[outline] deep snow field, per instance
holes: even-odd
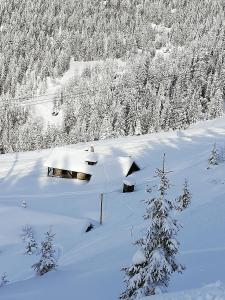
[[[110,172],[103,177],[103,181],[84,183],[74,180],[46,177],[47,171],[43,164],[52,150],[47,150],[23,153],[0,155],[0,274],[7,272],[10,283],[0,289],[0,300],[50,300],[115,300],[124,289],[122,267],[130,263],[137,248],[131,244],[140,236],[146,225],[142,217],[144,210],[143,200],[148,196],[145,190],[147,185],[153,186],[157,183],[154,174],[156,167],[161,167],[163,153],[166,153],[166,168],[172,171],[169,177],[173,185],[171,189],[171,197],[179,196],[185,177],[188,179],[192,197],[192,204],[187,210],[177,216],[183,225],[178,237],[181,244],[179,260],[187,267],[184,273],[173,276],[167,294],[146,299],[217,300],[225,299],[224,286],[225,278],[225,162],[208,170],[207,159],[215,141],[218,148],[225,147],[225,117],[217,120],[199,123],[185,131],[179,131],[95,142],[95,152],[124,156],[131,154],[141,168],[140,172],[135,173],[136,189],[134,193],[123,194],[121,178],[110,178]],[[52,226],[55,236],[55,244],[59,258],[57,270],[37,278],[30,266],[39,259],[36,255],[30,256],[24,254],[24,245],[21,240],[22,227],[27,224],[33,227],[37,241],[41,241],[45,232]],[[99,221],[99,195],[102,191],[104,195],[103,226],[97,226],[91,232],[85,233],[84,229],[88,220]],[[90,144],[86,143],[67,147],[74,149],[83,149]],[[27,209],[20,205],[24,199],[27,203]]]

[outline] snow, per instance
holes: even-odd
[[[146,260],[145,256],[143,252],[144,251],[138,250],[137,251],[134,255],[132,259],[133,264],[137,264],[136,265],[144,263]]]
[[[128,179],[125,179],[123,182],[124,184],[128,186],[132,186],[136,184],[135,183],[134,179],[128,177]]]
[[[151,27],[155,30],[160,33],[165,33],[163,32],[169,33],[171,30],[172,29],[160,24],[158,25],[154,23],[151,23]]]
[[[89,152],[85,158],[85,161],[88,162],[95,162],[95,164],[98,160],[98,157],[95,153],[91,152],[90,153]]]
[[[113,176],[114,162],[108,164],[106,171],[100,179],[91,181],[87,184],[80,181],[47,177],[47,170],[43,165],[47,157],[51,155],[53,149],[31,152],[0,155],[0,274],[7,273],[10,283],[0,289],[0,299],[7,300],[53,299],[106,300],[115,300],[124,289],[122,267],[130,265],[133,256],[137,249],[133,244],[136,239],[141,237],[146,224],[142,217],[144,213],[144,204],[142,200],[148,196],[145,191],[147,185],[151,187],[153,194],[156,188],[155,168],[162,166],[163,153],[166,153],[166,169],[173,171],[168,174],[173,185],[168,196],[176,197],[180,194],[185,178],[187,178],[192,196],[192,203],[183,213],[177,213],[178,220],[183,226],[178,236],[180,247],[179,261],[186,266],[185,273],[173,275],[168,290],[168,294],[151,297],[151,299],[173,300],[224,299],[225,269],[223,265],[225,254],[225,217],[224,184],[225,164],[221,163],[208,169],[208,158],[214,142],[219,147],[225,148],[225,117],[213,121],[201,122],[184,131],[175,131],[95,142],[95,151],[105,157],[132,157],[142,170],[131,175],[136,183],[135,193],[122,193],[122,185],[124,178]],[[40,278],[36,277],[31,267],[39,257],[24,254],[24,244],[21,239],[22,229],[26,224],[32,226],[38,245],[43,240],[44,234],[51,226],[55,236],[54,242],[57,250],[58,268]],[[88,222],[99,223],[100,205],[100,195],[103,191],[103,225],[96,226],[86,234],[84,230]],[[83,143],[66,147],[70,151],[82,151],[91,144]],[[23,200],[28,204],[26,208],[20,207]],[[208,285],[221,280],[221,284]]]
[[[156,49],[155,58],[162,57],[166,58],[165,57],[170,55],[171,51],[171,49],[167,46],[165,47],[163,47],[159,49]]]
[[[216,282],[216,283],[204,286],[203,288],[187,291],[185,291],[177,293],[166,294],[157,296],[146,297],[141,299],[142,300],[224,300],[225,298],[225,289],[223,285],[219,282]]]

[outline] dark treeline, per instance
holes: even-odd
[[[222,114],[223,108],[225,69],[224,65],[225,47],[225,3],[221,0],[181,0],[177,1],[167,0],[114,0],[98,1],[82,0],[78,1],[40,0],[2,0],[0,6],[0,90],[1,100],[0,123],[0,137],[6,151],[30,150],[58,145],[127,135],[142,134],[162,130],[185,128],[196,121],[214,118]],[[64,115],[64,120],[62,128],[49,127],[45,131],[40,119],[32,120],[32,112],[29,108],[13,107],[7,99],[31,94],[39,88],[44,94],[47,77],[55,78],[62,75],[68,68],[71,57],[82,61],[100,60],[105,62],[85,69],[81,77],[74,78],[64,88],[64,94],[78,94],[86,91],[82,95],[71,97],[64,97],[61,107]]]

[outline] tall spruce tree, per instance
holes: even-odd
[[[165,292],[170,280],[171,275],[175,272],[181,272],[185,269],[176,259],[179,244],[176,239],[176,235],[179,230],[179,225],[172,215],[173,211],[172,201],[167,198],[167,192],[170,187],[170,183],[167,177],[169,172],[165,170],[165,154],[164,156],[162,169],[156,169],[156,176],[159,180],[158,195],[145,201],[146,207],[146,212],[143,218],[148,221],[148,226],[143,237],[136,241],[135,243],[139,248],[139,253],[142,253],[142,259],[133,259],[133,264],[128,267],[123,268],[125,275],[126,290],[121,294],[119,298],[132,300],[142,298],[140,297],[148,296]]]

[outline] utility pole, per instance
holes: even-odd
[[[103,193],[101,193],[100,196],[100,225],[102,225],[103,221]]]
[[[164,152],[163,159],[163,174],[165,171],[165,154]]]

